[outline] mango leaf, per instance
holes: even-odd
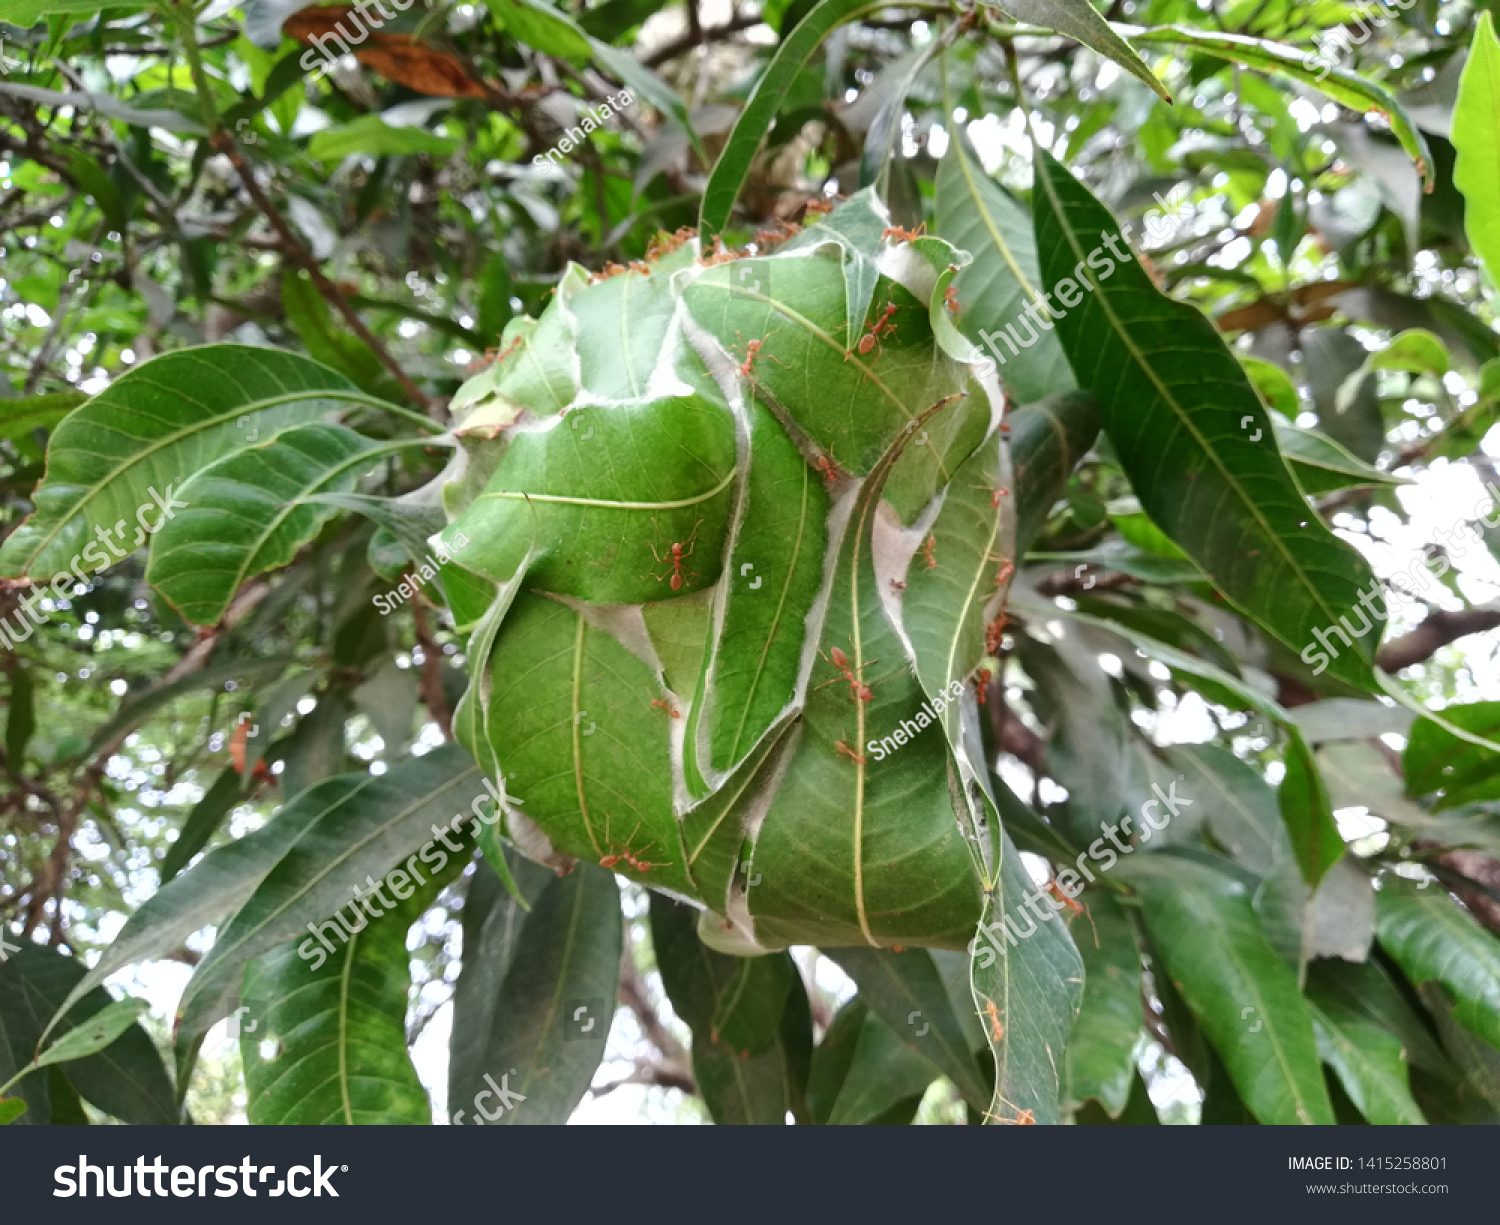
[[[244,581],[290,562],[296,553],[337,511],[332,507],[299,502],[309,494],[353,489],[360,474],[370,468],[378,457],[421,443],[417,439],[378,447],[354,432],[338,425],[318,424],[296,428],[203,468],[183,484],[180,496],[187,505],[153,539],[146,579],[189,621],[202,625],[216,625]]]
[[[782,106],[787,89],[824,38],[836,27],[877,11],[883,6],[866,0],[820,0],[779,44],[777,52],[762,74],[712,172],[704,190],[698,228],[705,241],[722,232],[730,220],[731,213],[761,143]]]
[[[1309,967],[1305,994],[1308,1001],[1337,1023],[1360,1023],[1395,1035],[1409,1065],[1443,1077],[1456,1075],[1454,1066],[1433,1034],[1428,1021],[1422,1017],[1381,960],[1373,958],[1361,964],[1321,959],[1314,960]]]
[[[23,1098],[12,1098],[0,1097],[0,1126],[8,1125],[12,1123],[28,1110],[28,1104]]]
[[[762,1051],[775,1040],[785,1011],[788,997],[799,978],[797,968],[788,953],[740,959],[734,975],[717,1001],[711,1024],[712,1041],[721,1043],[737,1056],[753,1055]]]
[[[1084,990],[1081,1008],[1067,1043],[1065,1103],[1070,1110],[1096,1099],[1111,1120],[1122,1116],[1138,1075],[1133,1054],[1142,1026],[1142,963],[1132,926],[1112,897],[1098,891],[1087,904],[1092,927],[1080,930],[1079,946],[1084,966]]]
[[[392,126],[375,115],[362,115],[344,124],[315,132],[307,145],[310,157],[324,161],[336,161],[357,153],[374,157],[403,156],[421,153],[431,154],[440,161],[445,160],[458,149],[460,141],[414,126]]]
[[[1000,367],[1000,377],[1023,405],[1075,387],[1075,378],[1055,331],[1049,327],[1040,334],[1024,313],[1031,303],[1041,304],[1042,283],[1033,227],[1026,210],[985,174],[960,127],[938,169],[934,196],[935,227],[946,238],[975,259],[959,271],[952,282],[961,306],[961,327]],[[1027,335],[1037,339],[1021,359],[1019,347]]]
[[[1440,811],[1476,801],[1500,799],[1500,754],[1459,738],[1432,718],[1421,718],[1413,726],[1402,760],[1408,794],[1414,797],[1438,793],[1432,809]],[[1442,720],[1464,730],[1493,740],[1500,732],[1500,702],[1482,702],[1444,707]]]
[[[858,996],[842,1008],[814,1054],[808,1088],[809,1106],[815,1122],[833,1125],[908,1124],[937,1073],[931,1063],[912,1051]]]
[[[93,968],[72,987],[48,1027],[48,1032],[79,998],[96,988],[120,968],[172,950],[182,944],[188,936],[238,909],[254,892],[260,882],[304,832],[326,805],[358,791],[363,780],[350,776],[299,798],[299,802],[282,809],[275,818],[259,829],[215,849],[200,862],[163,885],[132,914]]]
[[[1263,1123],[1333,1123],[1333,1113],[1324,1084],[1311,1019],[1294,973],[1268,944],[1243,886],[1230,875],[1168,851],[1130,859],[1115,870],[1137,891],[1146,925],[1165,970],[1217,1051],[1247,1108]]]
[[[397,905],[365,923],[330,953],[313,943],[314,958],[300,955],[295,941],[254,960],[245,971],[242,996],[265,1002],[264,1014],[241,1026],[239,1043],[247,1091],[246,1112],[251,1124],[430,1124],[430,1105],[407,1050],[405,1026],[406,1001],[411,984],[406,931],[438,892],[434,879]]]
[[[997,6],[1020,21],[1055,30],[1072,38],[1105,57],[1114,61],[1146,84],[1169,104],[1172,97],[1131,46],[1087,0],[1004,0]]]
[[[1480,12],[1468,58],[1464,66],[1452,121],[1452,142],[1458,152],[1452,179],[1469,204],[1464,213],[1465,229],[1475,253],[1483,260],[1493,280],[1500,280],[1500,220],[1491,206],[1500,182],[1500,43],[1496,37],[1492,14]]]
[[[986,1120],[997,1124],[1056,1123],[1061,1120],[1061,1078],[1066,1066],[1066,1045],[1080,1009],[1084,989],[1082,960],[1066,928],[1057,919],[1038,920],[1022,900],[1036,892],[1008,835],[1002,841],[996,883],[987,895],[978,933],[971,943],[970,981],[975,1007],[994,1058],[995,1085]],[[1049,902],[1038,903],[1044,914]]]
[[[1371,582],[1368,565],[1317,520],[1276,449],[1249,441],[1244,424],[1271,429],[1266,410],[1239,364],[1208,320],[1196,308],[1162,296],[1144,270],[1119,245],[1115,220],[1081,183],[1045,151],[1038,150],[1034,207],[1044,284],[1054,293],[1064,284],[1087,265],[1097,274],[1097,288],[1056,320],[1056,330],[1082,384],[1099,395],[1106,430],[1146,512],[1193,558],[1230,602],[1295,651],[1312,642],[1313,631],[1335,623]],[[1362,638],[1333,662],[1330,673],[1361,688],[1374,689],[1373,640]]]
[[[1341,105],[1363,114],[1377,113],[1388,122],[1394,135],[1415,164],[1427,191],[1431,191],[1436,181],[1435,165],[1424,137],[1394,94],[1368,77],[1342,67],[1327,64],[1321,55],[1310,58],[1306,50],[1244,35],[1194,29],[1176,25],[1129,31],[1137,43],[1177,45],[1245,66],[1279,74],[1319,91]],[[1314,67],[1322,60],[1322,70]]]
[[[1420,887],[1414,882],[1387,875],[1377,896],[1377,934],[1381,945],[1414,984],[1436,981],[1449,990],[1455,1000],[1454,1018],[1494,1047],[1500,1050],[1500,942],[1437,886]]]
[[[380,877],[401,862],[419,885],[450,862],[452,844],[435,840],[431,826],[449,826],[460,815],[455,832],[466,838],[465,825],[476,825],[490,799],[482,787],[478,769],[459,746],[450,744],[396,764],[384,774],[334,778],[298,796],[276,819],[307,823],[233,917],[218,933],[213,949],[198,966],[179,1003],[179,1036],[201,1035],[222,1014],[247,962],[307,932],[308,925],[319,921],[339,932],[340,924],[327,917],[348,908],[352,916],[343,922],[344,935],[354,929],[354,919],[364,914],[354,890],[367,888],[366,876]],[[379,905],[369,901],[370,911],[378,917]],[[309,935],[301,947],[315,943]]]
[[[90,398],[83,392],[68,391],[45,394],[18,400],[0,400],[0,438],[15,440],[28,438],[36,429],[52,430],[75,409]]]
[[[269,349],[222,345],[166,353],[130,370],[60,424],[50,440],[47,476],[35,493],[36,512],[9,536],[0,552],[0,574],[10,577],[32,576],[44,582],[78,564],[97,572],[113,562],[100,541],[120,537],[127,553],[161,525],[174,498],[189,477],[226,453],[248,447],[254,432],[266,439],[290,427],[322,419],[345,405],[358,404],[404,413],[359,391],[343,377],[306,358]]]
[[[808,1108],[804,1097],[812,1054],[812,1024],[806,992],[793,966],[779,1025],[768,1049],[742,1057],[715,1037],[714,1021],[739,973],[740,960],[706,948],[697,933],[698,923],[694,909],[653,892],[650,897],[650,922],[652,941],[662,982],[674,1011],[693,1030],[692,1065],[700,1093],[716,1123],[783,1124],[789,1111],[797,1121],[807,1122]],[[771,955],[790,965],[788,953]]]
[[[127,1123],[175,1124],[180,1121],[171,1081],[154,1045],[135,1019],[142,1007],[138,1001],[117,1002],[101,987],[79,990],[86,971],[81,964],[52,949],[28,943],[0,963],[0,1085],[4,1085],[34,1061],[48,1034],[59,1023],[50,1019],[66,1011],[62,1034],[49,1047],[62,1053],[35,1062],[36,1068],[55,1062],[69,1086],[101,1110]],[[18,1096],[28,1102],[27,1124],[42,1124],[54,1120],[60,1104],[46,1088],[46,1076],[27,1075],[18,1080]],[[89,1025],[102,1016],[103,1029]]]
[[[516,855],[514,864],[506,864],[506,872],[516,886],[512,893],[486,859],[481,858],[467,888],[462,913],[463,935],[463,967],[454,991],[448,1077],[448,1100],[452,1108],[464,1101],[466,1089],[470,1099],[484,1087],[486,1045],[507,973],[515,953],[521,931],[533,903],[554,876],[548,869]]]
[[[1426,1120],[1411,1095],[1405,1052],[1397,1036],[1348,1012],[1331,1015],[1309,1000],[1320,1057],[1335,1070],[1344,1089],[1366,1120],[1373,1124],[1424,1124]]]
[[[581,1100],[604,1053],[614,1009],[623,938],[618,887],[612,874],[591,865],[580,865],[570,875],[550,881],[539,894],[516,943],[482,1052],[474,1066],[482,1076],[474,1100],[479,1111],[485,1075],[521,1097],[498,1121],[505,1123],[564,1123]],[[450,1107],[468,1104],[467,1090]]]
[[[930,1061],[938,1071],[948,1076],[973,1108],[982,1111],[989,1105],[991,1090],[980,1075],[963,1026],[955,1012],[931,953],[924,949],[893,950],[851,948],[824,950],[854,980],[866,1005],[904,1045]]]
[[[224,769],[189,814],[163,860],[160,869],[162,887],[169,884],[204,846],[241,799],[242,781],[239,773],[232,766]]]
[[[111,1003],[64,1033],[40,1054],[33,1063],[38,1067],[68,1062],[98,1053],[111,1045],[136,1023],[137,1019],[150,1008],[145,1000],[127,999]]]
[[[1371,485],[1394,486],[1410,483],[1406,478],[1392,476],[1365,463],[1334,440],[1316,431],[1298,426],[1277,415],[1271,419],[1278,445],[1305,493],[1316,495],[1339,489]]]

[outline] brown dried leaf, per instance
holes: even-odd
[[[369,18],[356,14],[350,5],[329,5],[304,9],[291,15],[283,24],[284,32],[298,41],[325,50],[329,38],[348,48],[357,60],[386,79],[432,97],[486,97],[486,89],[460,58],[406,34],[370,29]],[[364,35],[358,43],[350,35]]]

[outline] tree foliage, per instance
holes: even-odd
[[[0,0],[0,498],[0,661],[6,705],[0,797],[0,1123],[227,1118],[238,1060],[250,1122],[560,1122],[646,1085],[648,1108],[730,1122],[1493,1122],[1500,1118],[1500,704],[1490,655],[1500,489],[1486,440],[1500,413],[1492,189],[1500,162],[1500,55],[1489,14],[1427,0],[1388,6],[1014,0],[1006,5],[546,3],[78,7],[60,0]],[[175,961],[175,1016],[137,1019]]]

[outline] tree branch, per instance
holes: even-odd
[[[1395,673],[1401,669],[1427,660],[1441,648],[1471,634],[1483,632],[1500,627],[1500,608],[1471,608],[1453,612],[1433,608],[1421,623],[1409,633],[1382,646],[1376,654],[1376,663],[1384,672]]]
[[[229,133],[221,128],[210,138],[211,145],[229,159],[246,191],[281,239],[284,252],[307,273],[320,294],[344,319],[351,329],[393,376],[413,402],[425,411],[430,411],[431,401],[394,359],[384,345],[367,327],[339,288],[322,272],[317,260],[297,236],[255,179],[253,171],[240,153]]]

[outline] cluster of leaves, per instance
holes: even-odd
[[[74,12],[68,0],[19,0],[0,11],[23,63],[0,80],[6,322],[0,456],[12,523],[0,554],[7,631],[28,588],[65,576],[38,632],[7,655],[3,895],[28,945],[0,966],[0,1068],[30,1122],[175,1117],[212,1024],[251,1006],[266,1023],[240,1039],[251,1121],[428,1122],[405,1015],[433,1010],[412,936],[451,981],[450,1110],[505,1073],[523,1099],[503,1121],[563,1121],[591,1089],[604,1050],[557,1001],[622,1001],[655,1053],[638,1079],[696,1092],[717,1121],[908,1122],[943,1077],[978,1121],[1156,1121],[1151,1079],[1196,1083],[1204,1122],[1484,1122],[1500,1113],[1500,703],[1472,702],[1477,673],[1451,642],[1496,625],[1440,551],[1428,561],[1441,600],[1409,634],[1353,633],[1374,580],[1366,554],[1406,514],[1401,489],[1442,464],[1496,479],[1481,442],[1500,410],[1490,273],[1500,242],[1479,201],[1500,166],[1500,54],[1489,22],[1424,1],[1333,65],[1312,62],[1312,43],[1356,21],[1356,6],[1119,4],[1107,20],[1082,0],[1012,0],[1008,25],[986,9],[772,4],[718,28],[650,3],[415,8],[369,31],[331,68],[307,49],[357,16],[345,8]],[[192,962],[175,1029],[176,1080],[104,979],[145,958]],[[1137,826],[1061,918],[991,941],[1042,881],[1065,897],[1104,843],[1163,794],[1186,797],[1163,827]],[[65,578],[94,540],[166,489],[184,505],[89,592]],[[618,81],[637,96],[621,131],[597,129],[560,174],[529,162]],[[811,944],[857,988],[836,1014],[787,947]],[[113,711],[65,683],[99,669],[134,694]],[[744,74],[713,99],[694,59],[715,54]],[[54,700],[88,721],[90,738],[37,726]],[[1318,665],[1308,647],[1343,618],[1351,641]],[[461,904],[462,962],[436,951]],[[1165,730],[1189,706],[1199,715],[1193,744]],[[172,840],[133,805],[181,814]],[[130,916],[106,948],[97,933],[108,910]],[[378,878],[399,898],[359,911]],[[349,912],[336,943],[306,934]]]

